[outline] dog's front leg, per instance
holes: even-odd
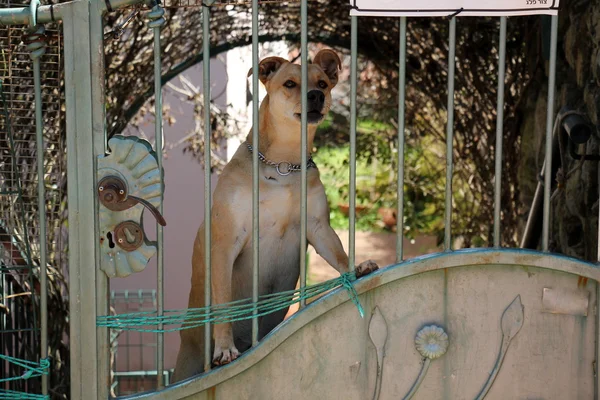
[[[336,232],[331,228],[327,220],[322,219],[313,219],[308,223],[307,234],[307,238],[309,242],[315,249],[318,254],[333,267],[342,274],[349,271],[349,259]],[[359,277],[366,275],[378,269],[377,264],[370,259],[359,264],[355,269],[356,276]]]
[[[214,206],[212,213],[212,227],[213,227],[211,248],[212,252],[212,275],[211,284],[213,305],[228,303],[232,301],[232,279],[233,265],[248,239],[248,230],[243,226],[242,219],[237,219],[234,211],[221,203]],[[215,323],[214,330],[215,347],[213,354],[213,364],[218,365],[224,365],[236,359],[240,354],[234,344],[232,323]]]
[[[308,199],[309,208],[307,222],[307,237],[308,241],[315,249],[319,255],[333,267],[342,274],[349,271],[349,259],[338,236],[329,223],[329,209],[323,186],[319,184],[317,187],[313,188],[312,192]],[[360,277],[370,273],[378,269],[377,263],[371,260],[367,260],[358,265],[355,269],[356,276]]]

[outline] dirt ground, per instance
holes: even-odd
[[[396,237],[395,233],[390,233],[356,232],[355,236],[356,256],[356,264],[369,259],[374,261],[382,268],[394,264],[396,256]],[[321,282],[338,277],[339,273],[317,254],[313,248],[309,245],[309,263],[307,280],[309,285]],[[404,239],[404,258],[412,258],[417,256],[434,252],[438,250],[435,237],[420,237],[412,241]],[[347,253],[348,249],[348,243],[349,235],[348,231],[337,231]],[[298,305],[293,305],[290,309],[286,317],[288,317],[298,310]]]

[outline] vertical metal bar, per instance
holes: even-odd
[[[351,82],[350,117],[350,160],[349,205],[349,270],[354,272],[355,266],[355,230],[356,190],[356,145],[357,123],[357,56],[358,16],[351,16],[351,74],[350,78]]]
[[[600,360],[600,282],[596,280],[596,360],[594,374],[596,378],[594,384],[594,397],[595,399],[599,398],[600,394],[600,373],[598,373],[599,366]],[[598,251],[596,256],[599,263],[600,261],[600,207],[598,210],[598,234],[597,241]],[[600,174],[598,174],[598,197],[600,200]],[[600,169],[600,161],[598,164],[599,171]]]
[[[307,226],[307,153],[308,149],[307,138],[307,103],[308,81],[308,56],[307,21],[308,9],[307,0],[302,0],[301,5],[301,108],[301,208],[300,220],[301,224],[300,265],[300,285],[302,297],[301,298],[300,307],[304,307],[307,301],[303,296],[303,291],[306,286],[307,279],[306,272]]]
[[[202,8],[203,20],[203,87],[204,109],[204,198],[205,205],[204,212],[205,235],[204,239],[205,251],[205,307],[211,306],[211,278],[212,274],[211,239],[211,186],[211,111],[210,50],[210,7],[204,4]],[[211,352],[211,324],[207,323],[204,328],[205,330],[205,338],[204,342],[205,350],[205,359],[204,361],[205,371],[210,370],[212,357]]]
[[[162,106],[162,91],[161,74],[162,70],[161,53],[161,45],[160,32],[162,24],[157,23],[153,25],[154,42],[154,83],[155,105],[155,148],[159,170],[163,171],[163,129]],[[164,232],[163,228],[160,224],[156,223],[157,235],[157,315],[161,317],[164,313]],[[157,339],[156,353],[157,361],[157,389],[164,387],[163,377],[164,365],[164,332],[157,332]],[[159,212],[163,215],[163,195],[161,190],[160,199]],[[162,10],[158,4],[152,8],[152,12],[159,14]],[[159,322],[158,330],[163,330],[163,324]]]
[[[446,177],[445,200],[445,218],[444,247],[446,251],[451,250],[451,231],[452,209],[452,187],[453,165],[453,136],[454,114],[454,88],[455,66],[456,30],[456,16],[450,20],[449,43],[448,70],[448,88],[447,111],[446,150]]]
[[[4,272],[0,273],[0,294],[3,299],[7,299],[9,292],[5,279]],[[9,345],[8,343],[13,335],[0,335],[0,348],[5,349],[7,348],[12,349],[16,348]],[[3,312],[0,316],[0,326],[7,330],[9,329],[7,322],[7,313]],[[0,376],[9,376],[7,369],[7,364],[3,362],[0,362]],[[8,126],[9,122],[7,117],[6,125],[7,123],[7,134],[8,132]],[[1,95],[2,87],[0,84],[0,97]],[[3,106],[5,105],[3,97],[2,99]],[[5,303],[5,306],[10,306]]]
[[[506,35],[507,27],[507,17],[503,15],[500,19],[499,54],[498,71],[497,106],[497,113],[495,155],[495,186],[494,209],[494,237],[493,239],[494,247],[500,247],[500,224],[501,202],[502,157],[503,145],[504,92],[505,82]]]
[[[210,8],[203,4],[202,9],[202,82],[204,101],[204,263],[205,267],[204,288],[204,302],[206,307],[210,306],[212,301],[211,297],[212,261],[211,247],[212,239],[212,221],[210,215],[211,203],[211,192],[212,188],[211,179],[211,159],[210,146],[211,140],[210,105],[211,98],[210,89]],[[211,352],[211,323],[204,324],[204,371],[210,371],[212,357]]]
[[[45,359],[48,355],[48,338],[47,279],[47,269],[46,214],[45,189],[44,178],[44,151],[43,128],[42,101],[41,84],[40,57],[33,57],[33,69],[35,104],[36,138],[37,171],[38,175],[38,199],[40,262],[39,269],[40,279],[41,341],[40,358]],[[48,375],[44,374],[42,377],[42,395],[48,395]]]
[[[91,71],[91,77],[102,77],[102,79],[92,79],[91,87],[93,124],[93,150],[94,158],[93,165],[94,177],[92,181],[95,189],[97,184],[96,177],[98,155],[104,155],[106,151],[106,134],[105,97],[103,24],[104,2],[95,2],[89,5],[90,13],[90,32],[89,45],[91,56],[91,66],[88,75]],[[98,389],[95,395],[100,399],[105,399],[109,397],[110,385],[110,339],[109,330],[104,328],[96,328],[96,335],[97,339],[96,348],[97,366],[98,370],[97,375]],[[108,298],[110,287],[110,281],[104,272],[96,267],[96,313],[94,317],[98,315],[108,315],[110,311]],[[97,227],[98,223],[98,198],[94,196],[96,215],[94,219],[94,241],[98,243]],[[96,259],[100,261],[100,246],[95,245]],[[71,211],[71,206],[69,202],[69,211]]]
[[[97,217],[98,203],[95,190],[97,182],[96,172],[97,156],[103,154],[104,142],[104,80],[91,77],[103,76],[104,71],[102,47],[102,21],[99,9],[87,2],[73,2],[65,5],[62,10],[63,20],[66,106],[69,111],[66,115],[66,135],[69,154],[67,159],[69,219],[69,261],[71,368],[71,400],[108,398],[109,367],[108,358],[108,329],[96,328],[96,318],[99,312],[108,309],[107,295],[108,279],[100,269],[99,247],[97,243]],[[93,132],[89,135],[81,135],[80,132]]]
[[[549,237],[550,223],[549,225],[550,211],[551,181],[552,159],[552,138],[553,130],[554,108],[555,81],[556,69],[557,43],[558,16],[554,14],[551,18],[551,35],[548,90],[545,147],[545,159],[543,217],[542,248],[543,251],[548,251],[549,243]]]
[[[405,96],[406,74],[406,39],[407,22],[406,17],[400,17],[399,42],[399,71],[398,104],[398,165],[397,188],[397,204],[396,262],[401,262],[403,259],[404,218],[404,185],[405,163],[404,157],[405,147]]]
[[[600,373],[598,372],[600,359],[600,281],[595,281],[596,290],[595,313],[596,314],[595,323],[596,334],[595,347],[596,360],[593,365],[594,365],[594,370],[593,370],[595,378],[594,387],[594,398],[598,400],[600,393]],[[600,261],[600,248],[598,260]],[[600,227],[600,221],[599,224]]]
[[[258,300],[259,266],[259,160],[258,155],[260,147],[259,146],[259,85],[258,80],[259,70],[258,66],[259,62],[258,29],[259,29],[258,0],[252,0],[252,7],[252,93],[253,97],[252,104],[252,144],[254,151],[252,152],[253,178],[252,182],[253,186],[252,209],[253,245],[253,284],[252,299],[255,304]],[[255,346],[258,342],[258,326],[257,309],[253,311],[254,318],[252,320],[252,345]]]

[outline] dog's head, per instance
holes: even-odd
[[[262,60],[259,64],[259,78],[266,88],[269,98],[270,112],[279,118],[283,118],[289,124],[300,124],[301,112],[301,66],[290,62],[280,57],[269,57]],[[331,107],[331,91],[338,81],[338,74],[341,69],[341,61],[338,55],[332,49],[325,49],[318,52],[314,58],[313,63],[308,65],[307,114],[308,124],[315,125],[321,122]],[[252,74],[251,68],[247,76]]]

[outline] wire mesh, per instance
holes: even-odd
[[[39,333],[41,324],[39,316],[40,286],[39,282],[40,258],[37,182],[33,76],[31,58],[23,42],[26,27],[0,26],[0,74],[4,100],[0,101],[0,353],[38,363],[40,355]],[[54,394],[61,399],[66,392],[68,375],[68,354],[64,334],[68,333],[67,316],[68,304],[65,277],[67,271],[66,248],[66,190],[64,129],[62,83],[62,47],[60,25],[47,25],[48,44],[46,52],[41,60],[44,127],[44,177],[46,192],[45,198],[47,221],[48,290],[48,299],[50,312],[49,331],[53,333],[49,345],[54,371],[60,372],[52,377],[50,387],[55,387]],[[41,378],[6,382],[1,388],[31,393],[40,393]],[[21,376],[24,372],[21,367],[6,363],[0,363],[0,377]],[[0,7],[11,7],[28,4],[24,1],[1,2]]]
[[[146,391],[157,389],[156,372],[157,359],[156,358],[157,334],[145,332],[122,331],[111,329],[111,371],[112,379],[111,390],[113,395],[120,396],[133,394]],[[111,291],[110,304],[116,314],[150,311],[155,312],[157,308],[157,290],[125,290],[123,291]],[[164,371],[165,379],[165,384],[168,384],[171,371]]]

